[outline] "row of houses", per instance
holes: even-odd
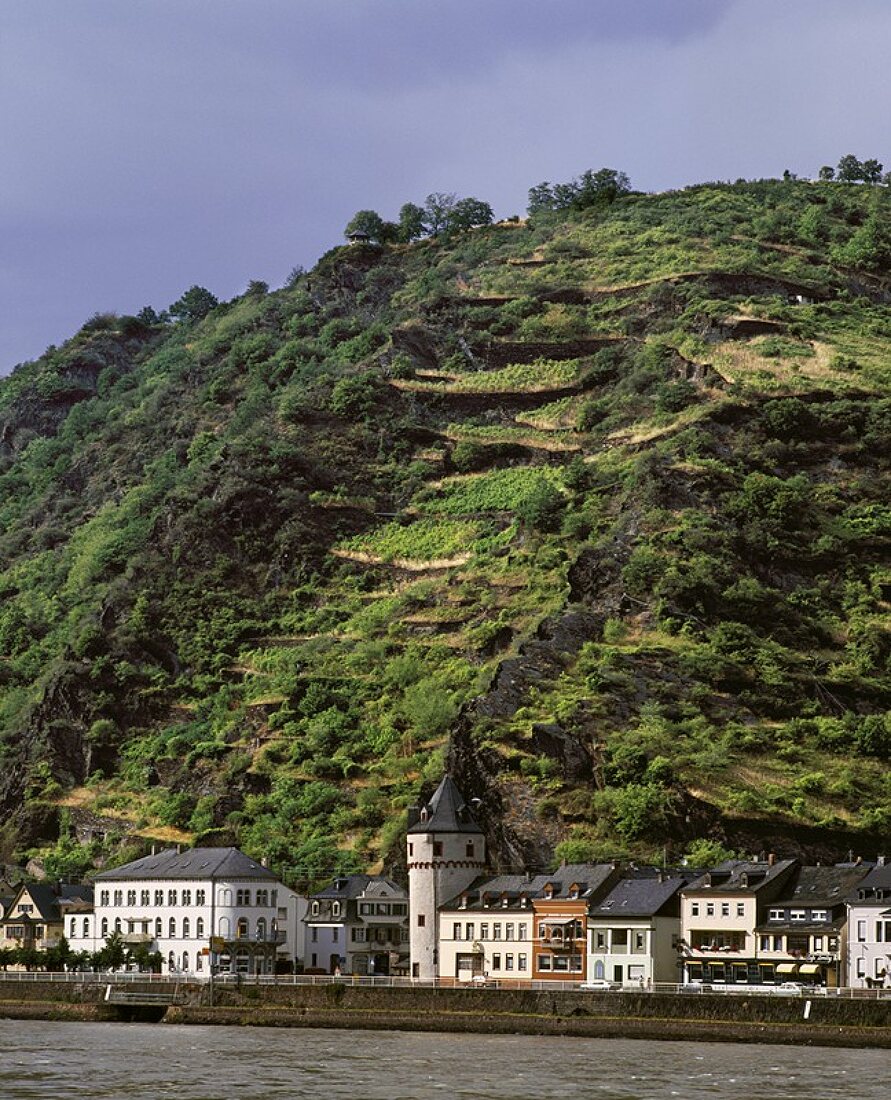
[[[0,923],[0,948],[27,947],[47,951],[65,939],[73,951],[97,952],[114,936],[128,949],[154,955],[165,973],[267,974],[297,966],[316,973],[406,976],[454,981],[558,981],[648,986],[664,982],[755,986],[794,981],[818,986],[891,986],[891,865],[857,863],[807,867],[795,860],[729,861],[704,872],[686,868],[671,870],[606,863],[568,864],[551,873],[493,875],[486,870],[486,839],[456,785],[446,777],[428,803],[411,812],[407,837],[408,891],[384,876],[339,876],[307,899],[284,886],[268,868],[233,848],[162,851],[97,875],[92,885],[26,884],[7,894]]]

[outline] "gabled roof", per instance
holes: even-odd
[[[688,895],[699,894],[756,894],[768,887],[781,889],[785,880],[798,865],[795,859],[772,861],[741,861],[731,860],[725,861],[692,882],[683,892]]]
[[[624,878],[617,883],[609,893],[590,909],[591,918],[653,917],[663,910],[673,910],[676,914],[679,904],[678,893],[690,881],[683,877],[640,877]]]
[[[397,884],[386,877],[360,874],[338,876],[321,890],[311,895],[311,900],[352,900],[363,896],[371,889],[371,897],[377,897],[383,900],[392,897],[396,900],[405,900],[408,894]],[[374,886],[382,886],[387,887],[388,893],[374,894]]]
[[[891,863],[880,863],[870,869],[868,873],[855,885],[854,890],[849,900],[860,902],[876,902],[882,904],[888,900],[887,892],[891,890]],[[874,890],[884,892],[884,898],[878,898],[873,895]]]
[[[846,898],[870,872],[870,867],[862,864],[858,866],[808,866],[800,868],[797,875],[780,892],[771,904],[798,907],[814,907],[827,908],[843,904]]]
[[[6,906],[6,915],[11,914],[12,909],[18,904],[23,895],[27,894],[34,906],[36,913],[30,914],[31,920],[38,919],[45,921],[59,921],[61,917],[60,905],[68,901],[92,901],[92,887],[87,885],[41,882],[43,883],[22,883]],[[16,922],[21,917],[15,917]]]
[[[452,779],[446,775],[427,804],[420,806],[418,819],[411,824],[407,830],[408,834],[447,833],[467,833],[482,834],[482,830],[473,818],[462,794]]]
[[[208,880],[212,877],[216,879],[278,881],[271,871],[233,847],[225,848],[195,848],[179,852],[174,849],[167,849],[97,875],[94,881],[103,882],[145,880]]]

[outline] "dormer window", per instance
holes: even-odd
[[[548,883],[544,888],[543,894],[545,899],[550,900],[553,898],[554,892],[554,888],[552,884]]]
[[[341,905],[340,901],[333,901],[332,906],[332,916],[337,917],[341,916]]]
[[[467,895],[461,895],[459,902],[459,908],[466,909],[467,905]]]
[[[579,896],[580,888],[578,884],[574,883],[570,886],[568,895],[569,899],[576,900]]]
[[[421,822],[426,823],[429,817],[428,812],[426,807],[422,807],[419,817]]]
[[[507,895],[503,895],[501,899],[501,905],[503,908],[508,906],[509,902],[509,899]]]
[[[318,916],[320,912],[320,904],[318,900],[313,900],[311,904],[311,915]]]

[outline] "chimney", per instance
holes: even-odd
[[[420,819],[420,808],[417,806],[412,806],[408,808],[407,826],[410,828],[416,824],[417,824]]]
[[[151,855],[154,856],[156,855],[156,845],[153,843],[151,847]]]
[[[856,858],[855,862],[855,866],[860,866],[862,863],[862,856],[858,855]]]
[[[268,866],[268,859],[266,856],[262,856],[260,862],[261,866],[265,868]]]
[[[884,854],[877,855],[876,862],[878,866],[885,866],[886,858]]]
[[[769,853],[767,858],[768,866],[773,867],[776,862],[776,856],[774,852]]]

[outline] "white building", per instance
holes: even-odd
[[[407,837],[407,859],[409,876],[411,977],[431,980],[439,975],[438,949],[440,905],[455,897],[479,876],[485,865],[485,838],[456,785],[449,777],[445,777],[427,804],[410,810]]]
[[[891,867],[881,856],[879,864],[858,883],[855,894],[849,901],[847,907],[847,985],[856,988],[886,988],[891,986]]]
[[[481,878],[468,885],[458,896],[445,902],[439,912],[439,976],[464,982],[485,977],[502,980],[530,980],[532,976],[534,922],[533,899],[543,888],[548,876],[503,875],[492,878]]]
[[[197,848],[185,851],[165,850],[95,876],[93,919],[85,925],[82,915],[68,917],[65,930],[73,950],[99,951],[112,934],[118,933],[128,948],[144,945],[147,951],[160,953],[163,973],[210,974],[211,964],[219,971],[252,974],[273,973],[277,961],[294,962],[305,902],[278,881],[272,872],[234,848]]]
[[[604,898],[590,907],[587,924],[588,934],[587,976],[589,980],[604,980],[615,983],[648,986],[658,982],[673,983],[679,981],[678,946],[680,935],[680,890],[688,884],[692,876],[683,877],[656,872],[621,879]]]
[[[328,973],[372,975],[406,974],[408,970],[408,896],[404,889],[385,877],[359,874],[338,876],[322,890],[311,896],[305,922],[304,966],[311,971],[323,970]]]

